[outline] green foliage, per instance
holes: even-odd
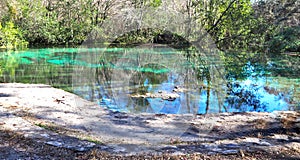
[[[248,43],[254,38],[252,32],[257,23],[256,19],[252,15],[253,11],[250,0],[231,0],[219,1],[212,0],[208,1],[205,1],[197,4],[197,11],[200,16],[198,21],[207,31],[212,37],[217,44],[220,49],[225,50],[248,50]]]
[[[262,0],[252,4],[255,12],[255,16],[261,21],[255,26],[262,26],[257,28],[257,32],[259,32],[261,36],[260,44],[262,44],[265,49],[265,53],[266,52],[272,55],[270,56],[278,55],[283,52],[299,52],[300,41],[299,36],[300,35],[299,28],[300,23],[299,22],[300,14],[298,14],[299,7],[298,0]],[[258,28],[265,28],[261,29]]]
[[[2,26],[0,23],[0,48],[11,49],[22,49],[26,48],[28,43],[24,40],[22,32],[17,28],[15,26],[13,22],[9,21],[8,23],[7,21],[3,27]]]
[[[162,4],[162,0],[154,0],[150,1],[150,6],[155,7],[157,7],[161,5]]]
[[[162,0],[133,0],[132,3],[135,7],[136,8],[151,7],[158,7],[162,4]]]
[[[298,33],[294,28],[286,29],[292,25],[290,23],[299,23],[292,19],[298,19],[294,13],[296,10],[294,1],[284,0],[283,3],[284,9],[278,10],[279,3],[266,0],[259,3],[254,3],[250,0],[222,0],[224,1],[210,0],[205,1],[199,0],[188,0],[182,5],[174,4],[176,12],[186,14],[191,21],[195,21],[197,24],[189,27],[196,27],[183,32],[198,31],[204,29],[207,31],[217,45],[220,50],[231,52],[266,52],[270,48],[271,52],[281,52],[298,50],[299,42]],[[127,7],[144,8],[151,7],[158,10],[163,4],[163,0],[127,0],[128,3],[121,5],[115,1],[89,0],[54,0],[50,1],[40,0],[31,1],[25,0],[6,0],[6,3],[0,3],[5,8],[1,10],[2,29],[0,29],[0,45],[11,48],[26,46],[26,39],[30,44],[39,45],[54,45],[79,44],[85,40],[93,29],[96,38],[100,39],[106,36],[102,31],[101,26],[104,21],[112,15],[117,14],[120,9]],[[134,36],[130,35],[125,41],[149,41],[142,36]],[[174,33],[180,35],[199,35],[196,33]],[[145,20],[156,18],[150,15]],[[188,37],[193,41],[199,37]],[[275,9],[279,13],[272,13]]]
[[[143,28],[145,29],[140,29],[136,31],[132,31],[118,37],[118,38],[114,40],[110,46],[111,47],[121,47],[125,48],[128,47],[133,47],[141,44],[150,43],[165,44],[173,48],[180,49],[186,49],[190,47],[191,47],[191,43],[182,37],[169,31],[165,31],[161,29],[151,28]]]
[[[93,27],[97,25],[102,22],[103,17],[98,14],[102,14],[102,13],[97,4],[90,0],[79,1],[71,0],[65,0],[61,1],[57,0],[45,2],[44,0],[37,0],[33,3],[27,0],[16,0],[8,2],[8,6],[13,6],[14,9],[10,9],[11,11],[7,13],[4,19],[10,19],[21,28],[24,32],[24,36],[31,44],[38,45],[42,44],[47,45],[74,44],[78,44],[82,42],[86,37]]]
[[[27,1],[21,0],[17,0],[23,4],[21,9],[23,17],[18,20],[18,24],[25,30],[25,36],[31,43],[36,44],[40,43],[45,44],[59,44],[76,43],[80,43],[83,39],[80,34],[83,24],[77,23],[76,19],[74,19],[73,15],[68,14],[65,12],[71,12],[70,9],[71,7],[65,3],[58,3],[56,7],[61,11],[57,13],[57,10],[52,10],[43,5],[41,0],[36,1],[36,3],[32,4]]]
[[[274,37],[269,41],[270,51],[270,52],[274,54],[278,53],[289,52],[300,52],[300,27],[286,27],[279,30],[282,30],[278,32],[274,35]]]
[[[232,79],[237,79],[241,80],[246,78],[249,75],[242,74],[243,72],[243,67],[248,63],[255,59],[258,54],[246,52],[221,52],[220,56],[221,56],[222,61],[223,61],[226,72],[226,77],[229,79],[234,78]],[[255,64],[257,62],[256,60]]]

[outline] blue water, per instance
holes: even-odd
[[[279,110],[300,110],[300,85],[299,76],[278,76],[273,73],[271,69],[277,69],[273,62],[269,62],[265,65],[259,65],[248,62],[242,66],[240,75],[247,75],[242,78],[232,78],[221,79],[226,77],[227,72],[222,62],[219,58],[213,63],[201,63],[204,61],[211,61],[211,59],[202,59],[196,62],[185,58],[184,53],[179,51],[168,49],[142,49],[108,48],[47,48],[43,49],[32,49],[24,51],[12,52],[4,52],[0,53],[1,76],[0,81],[5,82],[38,83],[46,83],[72,92],[88,100],[96,102],[102,107],[106,107],[112,110],[118,111],[138,113],[142,112],[153,113],[165,113],[176,114],[191,113],[198,114],[224,112],[246,112],[250,111],[263,112],[271,112]],[[133,98],[132,95],[143,95],[147,93],[157,93],[163,91],[169,93],[173,93],[173,89],[177,86],[185,91],[177,93],[180,97],[170,100],[159,98]],[[214,70],[209,69],[214,65],[224,68],[224,75],[214,77],[217,73],[218,69]],[[206,77],[206,73],[210,74],[210,78]],[[206,68],[210,72],[205,72]]]

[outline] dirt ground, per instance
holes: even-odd
[[[227,113],[200,115],[189,115],[131,114],[109,111],[70,93],[44,85],[37,85],[9,83],[0,85],[0,159],[300,159],[300,111],[290,111],[267,113]]]
[[[132,160],[137,159],[172,159],[176,160],[189,159],[205,159],[209,160],[224,159],[247,159],[251,160],[256,159],[297,159],[297,157],[293,157],[293,152],[270,153],[263,151],[256,151],[249,153],[243,153],[241,152],[237,154],[227,155],[222,155],[218,154],[212,155],[195,153],[179,155],[175,155],[171,153],[167,153],[155,154],[157,153],[145,154],[141,153],[137,155],[120,155],[112,154],[108,152],[102,151],[96,148],[89,151],[84,152],[80,152],[69,149],[57,147],[37,142],[34,140],[15,133],[10,131],[1,130],[0,135],[1,139],[0,140],[1,149],[0,147],[0,158],[3,159],[61,159],[105,159],[110,160],[117,159],[115,160],[128,159]]]

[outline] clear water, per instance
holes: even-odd
[[[299,58],[295,57],[291,63],[289,57],[284,56],[280,58],[269,58],[267,62],[259,62],[255,63],[248,61],[243,64],[239,61],[228,63],[219,53],[209,54],[194,54],[188,51],[180,51],[161,46],[160,47],[134,48],[56,48],[30,49],[25,51],[9,52],[0,52],[1,77],[0,82],[42,83],[47,84],[70,91],[88,100],[96,102],[101,106],[114,110],[128,112],[169,113],[174,114],[193,113],[240,112],[254,111],[261,112],[271,112],[277,110],[300,110],[300,95]],[[176,94],[176,98],[167,96],[171,94]]]

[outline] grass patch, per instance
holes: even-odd
[[[80,140],[85,140],[89,142],[91,142],[97,144],[102,144],[101,141],[98,140],[92,137],[88,136],[83,136],[85,137],[80,138]]]
[[[59,127],[52,125],[40,123],[35,123],[36,126],[43,128],[47,130],[48,130],[58,133],[60,129]]]

